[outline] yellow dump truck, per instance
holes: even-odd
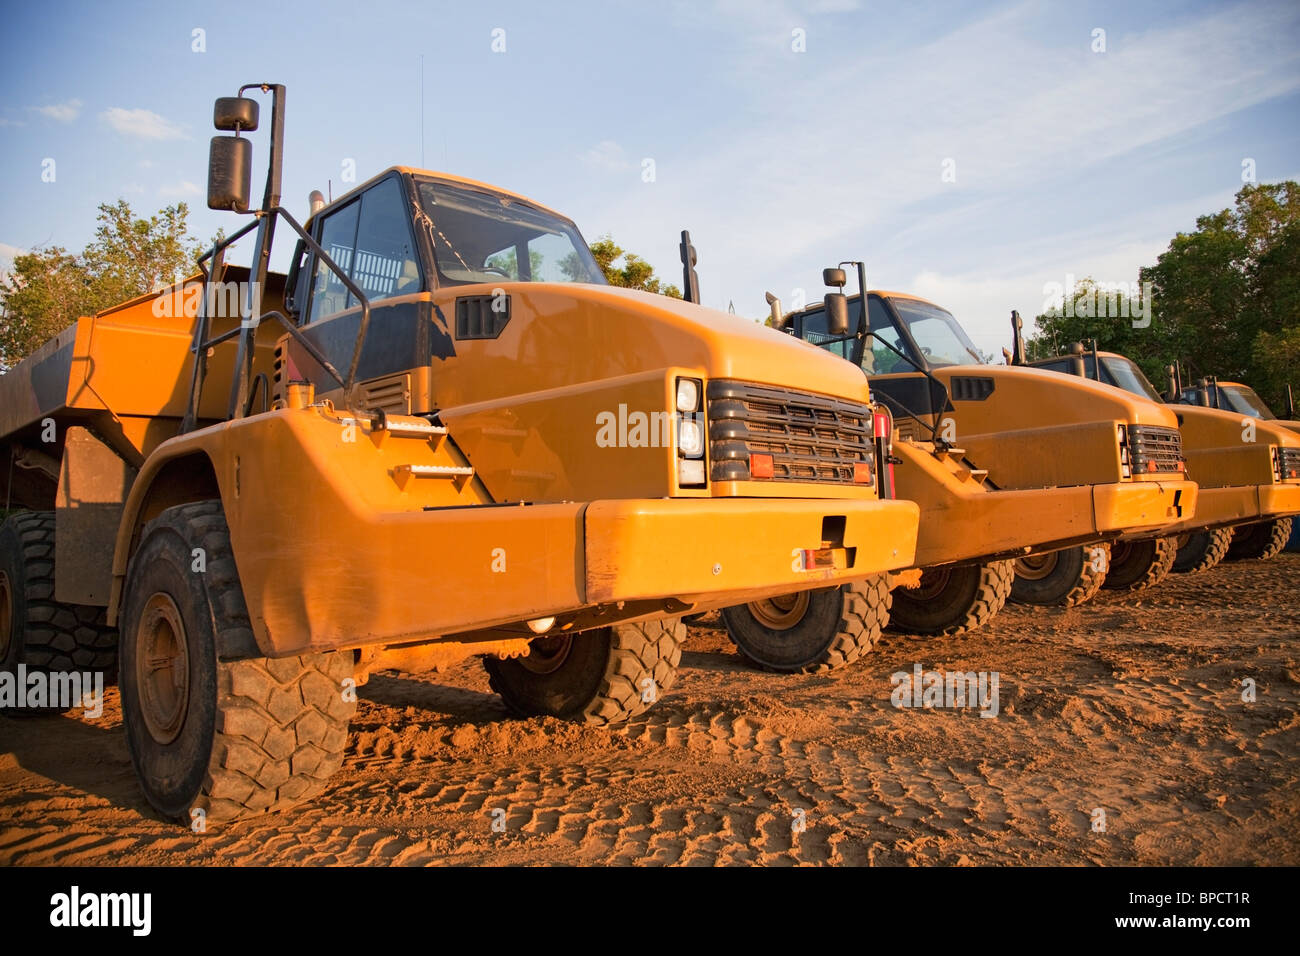
[[[1196,514],[1165,529],[1157,552],[1147,547],[1132,554],[1130,573],[1140,571],[1143,564],[1161,564],[1179,571],[1208,570],[1226,557],[1270,557],[1282,549],[1290,532],[1293,514],[1300,513],[1300,435],[1279,423],[1239,412],[1196,405],[1177,404],[1165,406],[1177,415],[1184,441],[1189,473],[1201,489]],[[1034,367],[1087,378],[1159,403],[1163,399],[1138,366],[1127,357],[1111,352],[1085,349],[1081,342],[1074,345],[1069,355],[1042,359],[1031,363]],[[1152,571],[1148,571],[1145,581],[1160,577]]]
[[[198,277],[81,320],[0,378],[0,444],[12,475],[0,498],[22,508],[0,528],[0,623],[5,671],[110,666],[115,652],[129,749],[147,800],[168,818],[216,820],[291,805],[320,791],[342,759],[357,686],[374,670],[435,670],[471,655],[484,656],[492,686],[515,713],[614,723],[641,712],[671,685],[684,633],[681,614],[878,575],[913,563],[919,509],[911,502],[880,499],[875,484],[869,389],[859,373],[816,349],[739,319],[658,295],[609,287],[572,221],[534,202],[483,183],[405,168],[390,169],[319,209],[301,226],[279,203],[284,87],[261,86],[273,105],[266,193],[249,224],[203,257]],[[257,103],[244,89],[218,103],[210,157],[209,206],[247,212]],[[750,438],[768,429],[792,433],[813,425],[834,439],[807,454],[769,455],[774,474],[749,474]],[[276,225],[299,237],[287,277],[267,268]],[[229,243],[256,232],[250,269],[224,262]],[[723,459],[709,429],[722,418],[733,425]]]
[[[1287,386],[1287,405],[1281,418],[1274,414],[1267,404],[1249,385],[1207,377],[1188,387],[1182,386],[1179,362],[1168,368],[1171,377],[1169,393],[1175,402],[1219,409],[1266,421],[1273,427],[1281,427],[1300,433],[1291,387]],[[1291,535],[1294,518],[1280,517],[1242,525],[1216,532],[1219,537],[1214,543],[1223,551],[1224,556],[1236,558],[1270,558],[1281,552]],[[1180,560],[1189,565],[1191,556],[1199,553],[1198,543],[1190,540],[1180,550]]]
[[[785,316],[775,302],[773,323],[864,370],[875,398],[888,408],[896,425],[890,452],[894,493],[919,504],[922,516],[915,566],[921,576],[893,589],[891,623],[896,629],[915,634],[958,634],[983,625],[1013,593],[1026,602],[1048,605],[1076,602],[1095,592],[1105,570],[1106,542],[1126,532],[1154,532],[1191,515],[1196,507],[1197,486],[1185,477],[1176,417],[1166,407],[1085,381],[1066,382],[1038,370],[986,364],[958,322],[945,309],[911,294],[870,290],[841,302],[844,293],[830,293],[822,304]],[[850,606],[863,586],[851,583],[836,590],[754,602],[724,611],[730,636],[748,657],[768,667],[780,667],[769,651],[777,637],[815,647],[837,620],[821,606]],[[1060,560],[1061,549],[1087,541],[1097,552],[1086,561]],[[828,285],[843,288],[846,273],[838,268],[824,272]],[[1026,566],[1018,580],[1012,580],[1012,560]],[[857,265],[859,289],[865,286],[864,266]]]

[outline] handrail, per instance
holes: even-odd
[[[330,270],[356,299],[361,308],[361,318],[346,378],[336,368],[287,316],[276,310],[256,316],[254,328],[266,319],[275,318],[317,364],[343,388],[345,406],[350,407],[365,339],[368,333],[371,307],[368,297],[294,218],[287,210],[278,205],[264,212],[259,212],[249,224],[215,244],[196,261],[203,279],[204,290],[199,304],[191,350],[195,357],[187,408],[179,431],[183,434],[197,427],[199,405],[207,370],[207,350],[237,337],[245,329],[243,321],[235,328],[212,338],[207,338],[212,319],[207,313],[208,289],[222,269],[225,250],[260,224],[262,216],[282,217],[293,229],[310,249]],[[240,395],[233,418],[245,417],[250,413],[252,394]]]
[[[864,349],[868,338],[879,343],[908,363],[932,383],[938,386],[947,394],[947,387],[933,373],[917,364],[914,360],[893,346],[887,341],[868,328],[864,330],[837,336],[828,336],[823,342],[813,343],[820,347],[825,345],[851,341],[862,340]],[[896,398],[886,404],[893,404],[908,417],[914,419],[924,428],[930,432],[932,441],[938,446],[948,448],[951,444],[940,436],[936,427],[929,424],[917,413]],[[862,323],[866,323],[865,306]],[[942,410],[936,414],[942,420]],[[882,399],[887,397],[883,392],[879,395]]]

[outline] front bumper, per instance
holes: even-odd
[[[1023,490],[974,490],[960,486],[948,496],[928,496],[918,541],[917,566],[924,567],[1055,550],[1115,536],[1118,532],[1139,532],[1161,527],[1191,515],[1197,507],[1197,485],[1189,480],[1152,482],[1147,481]],[[900,483],[899,493],[907,496],[910,487]]]
[[[1245,485],[1220,488],[1201,488],[1195,516],[1188,520],[1179,522],[1167,529],[1168,533],[1182,533],[1235,525],[1269,517],[1300,513],[1300,484]]]
[[[700,607],[719,607],[814,587],[827,587],[913,564],[920,511],[914,502],[898,500],[752,499],[706,499],[611,500],[594,502],[586,507],[586,601],[593,603],[671,596]],[[804,551],[819,552],[814,561],[804,558]]]
[[[1203,492],[1194,481],[1185,480],[1151,481],[1144,480],[1094,486],[1094,513],[1098,532],[1138,532],[1164,529],[1172,524],[1192,520],[1201,508],[1201,496]]]

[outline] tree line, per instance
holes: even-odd
[[[1300,183],[1247,185],[1236,195],[1233,207],[1199,217],[1193,232],[1177,234],[1155,264],[1140,269],[1138,281],[1150,284],[1152,300],[1131,309],[1123,293],[1109,295],[1089,278],[1064,293],[1069,301],[1036,315],[1027,345],[1031,358],[1064,352],[1072,342],[1095,340],[1099,349],[1123,353],[1137,362],[1156,385],[1163,387],[1166,366],[1177,360],[1192,379],[1210,375],[1251,384],[1275,409],[1284,406],[1286,385],[1296,385],[1300,359]],[[9,367],[81,317],[194,274],[196,257],[209,246],[189,234],[186,203],[168,206],[149,218],[137,217],[125,200],[99,205],[95,237],[78,255],[54,245],[18,255],[9,274],[0,279],[0,368]],[[609,284],[678,297],[681,289],[657,277],[651,265],[604,234],[590,248]],[[1150,317],[1138,322],[1129,317],[1140,313]]]
[[[1150,317],[1135,321],[1122,294],[1099,308],[1106,295],[1090,279],[1065,292],[1070,301],[1037,315],[1027,348],[1031,358],[1059,354],[1073,342],[1096,340],[1099,349],[1124,354],[1135,361],[1159,389],[1164,387],[1167,365],[1180,361],[1186,380],[1210,375],[1251,385],[1276,411],[1284,407],[1286,386],[1300,384],[1300,222],[1300,184],[1290,181],[1274,184],[1250,184],[1238,191],[1232,207],[1200,216],[1193,231],[1176,235],[1154,264],[1139,270],[1139,282],[1151,284]]]

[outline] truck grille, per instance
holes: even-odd
[[[1177,429],[1160,426],[1133,425],[1128,427],[1128,442],[1133,474],[1168,473],[1180,473],[1185,471],[1185,461],[1181,449],[1181,434]]]
[[[1300,447],[1278,447],[1278,452],[1281,480],[1287,480],[1300,478]]]
[[[765,480],[840,483],[871,483],[874,479],[871,408],[867,405],[810,393],[726,380],[713,380],[707,386],[711,473],[713,481]],[[751,464],[753,455],[771,455],[771,476],[755,475]]]

